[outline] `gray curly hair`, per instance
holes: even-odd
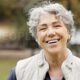
[[[29,14],[29,21],[27,23],[29,27],[29,31],[35,39],[36,37],[36,27],[37,27],[39,22],[40,16],[41,14],[42,16],[43,12],[49,12],[47,13],[52,12],[56,13],[56,16],[60,17],[60,19],[65,23],[63,24],[69,25],[67,27],[70,33],[71,34],[72,34],[74,23],[73,16],[71,12],[72,11],[69,11],[60,4],[58,3],[48,3],[50,4],[45,4],[39,7],[37,7],[30,9]]]

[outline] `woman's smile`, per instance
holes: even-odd
[[[60,40],[60,38],[53,38],[55,39],[47,40],[46,42],[49,46],[53,46],[57,45]]]

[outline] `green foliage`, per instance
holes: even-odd
[[[4,59],[0,59],[0,80],[7,80],[9,75],[12,68],[16,66],[15,65],[17,61],[17,60]]]

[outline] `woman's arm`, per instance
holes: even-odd
[[[11,70],[8,80],[18,80],[16,79],[15,68]]]

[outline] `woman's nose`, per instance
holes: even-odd
[[[56,33],[55,29],[51,28],[50,27],[47,31],[47,36],[49,37],[53,37]]]

